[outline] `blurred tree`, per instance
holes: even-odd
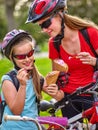
[[[33,0],[0,0],[0,32],[0,39],[1,41],[4,36],[4,34],[8,31],[12,30],[14,28],[19,28],[24,29],[30,32],[34,37],[37,41],[37,43],[42,45],[46,42],[44,41],[47,40],[48,36],[45,34],[40,33],[41,29],[35,24],[25,24],[26,18],[27,20],[28,10],[30,5],[32,1]],[[69,14],[74,15],[81,16],[79,17],[85,18],[85,17],[90,19],[94,21],[94,22],[98,24],[98,12],[97,14],[98,6],[98,0],[68,0],[68,10]]]
[[[83,18],[87,18],[93,21],[97,24],[98,24],[98,17],[97,19],[98,15],[98,12],[95,10],[98,10],[98,0],[68,0],[68,10],[69,14],[75,15]]]
[[[25,24],[26,18],[27,20],[28,10],[31,3],[31,0],[21,0],[23,1],[15,0],[0,0],[1,4],[5,10],[3,10],[3,14],[5,15],[2,15],[3,19],[3,21],[1,22],[0,23],[1,25],[2,23],[4,27],[3,27],[1,32],[2,37],[0,37],[0,39],[3,39],[4,36],[6,32],[7,32],[13,29],[14,28],[20,29],[19,28],[29,31],[32,36],[36,39],[36,43],[41,45],[42,47],[44,43],[45,43],[46,39],[48,36],[45,34],[43,34],[40,32],[41,30],[38,25],[29,24]],[[2,33],[3,30],[4,30],[4,33]],[[4,24],[4,22],[2,22],[5,21],[5,25]],[[6,27],[5,28],[5,30],[3,28]]]
[[[26,20],[27,20],[28,12],[31,2],[32,1],[28,1],[24,0],[26,1],[22,3],[23,2],[18,2],[17,6],[16,4],[15,13],[16,19],[18,24],[18,28],[20,28],[28,31],[28,33],[29,31],[31,35],[36,39],[36,43],[40,45],[41,46],[43,46],[46,41],[48,36],[46,34],[42,33],[41,32],[41,28],[36,24],[28,23],[30,24],[25,24]]]
[[[7,23],[8,31],[9,31],[17,27],[16,24],[16,22],[14,16],[14,11],[17,0],[4,0],[5,10],[6,19]]]
[[[3,12],[4,8],[0,2],[0,42],[1,40],[2,39],[4,35],[7,30],[6,27],[7,29],[7,27],[4,16],[4,10]]]

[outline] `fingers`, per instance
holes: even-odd
[[[28,75],[27,71],[23,68],[19,70],[17,74],[17,76],[23,78],[27,76]]]
[[[20,84],[25,85],[26,85],[26,81],[28,78],[28,73],[26,69],[23,68],[19,70],[17,74],[17,77],[20,83]]]
[[[77,56],[80,60],[80,62],[81,60],[83,64],[88,64],[94,66],[95,66],[96,62],[96,58],[90,55],[90,53],[86,52],[80,52]]]
[[[45,90],[47,93],[48,94],[51,96],[55,96],[57,94],[58,90],[58,86],[56,84],[52,84],[48,86],[46,86]]]
[[[55,84],[53,84],[47,87],[48,93],[49,95],[54,96],[58,93],[58,86]]]
[[[33,66],[30,66],[26,68],[23,68],[28,71],[32,70],[33,68]]]
[[[90,55],[88,52],[81,52],[76,55],[80,58],[81,57],[86,57]]]

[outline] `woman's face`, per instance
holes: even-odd
[[[43,19],[39,21],[38,22],[39,26],[42,28],[43,32],[47,33],[50,37],[54,37],[58,35],[59,33],[60,35],[61,29],[61,19],[59,15],[55,15],[57,16],[51,16],[47,18]]]
[[[14,46],[13,51],[13,56],[12,56],[14,61],[19,68],[25,68],[27,70],[31,70],[32,66],[33,68],[34,59],[34,55],[33,57],[34,50],[31,44],[33,43],[27,40],[25,41],[23,41],[19,44]]]

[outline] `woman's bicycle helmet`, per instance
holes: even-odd
[[[21,37],[25,37],[23,36],[28,37],[32,42],[32,37],[29,35],[30,34],[23,30],[17,30],[15,29],[6,34],[3,40],[2,47],[2,51],[5,56],[9,59],[10,54],[12,46],[14,45],[16,40],[17,40]]]
[[[54,13],[55,13],[60,10],[63,9],[63,11],[66,6],[67,8],[67,0],[35,0],[31,5],[29,11],[29,13],[26,23],[34,22],[32,23],[39,21],[39,20],[51,15]]]

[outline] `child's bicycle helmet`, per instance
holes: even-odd
[[[67,7],[67,0],[35,0],[31,5],[29,11],[28,17],[26,23],[34,22],[32,23],[39,21],[39,20],[51,15],[51,14],[55,13],[59,10],[64,10],[65,7]]]
[[[5,56],[9,59],[9,54],[10,56],[11,49],[15,42],[18,38],[26,36],[27,37],[32,41],[32,37],[29,35],[30,34],[23,30],[17,30],[15,29],[11,31],[6,34],[3,40],[2,45],[2,51]]]

